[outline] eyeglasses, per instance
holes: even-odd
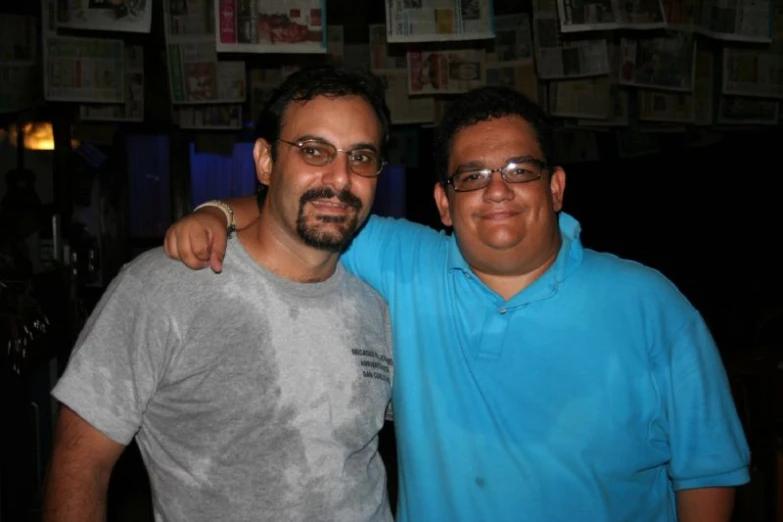
[[[380,159],[377,152],[371,149],[361,148],[350,150],[344,150],[338,149],[330,143],[313,139],[291,142],[280,138],[278,141],[297,148],[299,154],[305,163],[312,166],[321,167],[329,164],[336,158],[338,151],[347,154],[349,170],[354,174],[364,177],[377,177],[385,166],[385,161]]]
[[[458,192],[468,192],[482,189],[489,185],[493,172],[499,172],[503,180],[508,183],[524,183],[534,181],[540,179],[543,171],[548,169],[547,164],[539,160],[530,158],[517,161],[511,161],[501,168],[468,170],[455,172],[451,177],[446,180],[446,184],[450,184]]]

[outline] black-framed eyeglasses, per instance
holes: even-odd
[[[330,164],[336,157],[338,152],[344,152],[347,156],[349,170],[354,174],[364,177],[378,177],[385,165],[385,161],[381,159],[375,150],[367,148],[360,148],[349,150],[342,150],[327,142],[315,139],[310,139],[293,142],[278,138],[278,141],[297,148],[299,154],[305,163],[312,166],[321,167]]]
[[[493,169],[473,169],[458,171],[446,180],[446,184],[451,184],[456,192],[468,192],[482,189],[489,185],[493,172],[499,172],[503,180],[508,183],[525,183],[540,179],[543,172],[549,168],[545,162],[531,158],[521,158],[516,161],[511,161],[502,167]]]

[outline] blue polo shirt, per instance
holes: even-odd
[[[461,255],[455,237],[402,220],[372,217],[343,258],[346,267],[376,288],[389,302],[394,335],[395,373],[393,400],[399,463],[398,521],[659,522],[676,520],[675,490],[747,483],[749,452],[717,349],[701,316],[666,278],[649,267],[581,247],[578,222],[564,212],[559,219],[564,243],[555,262],[543,276],[507,302],[476,278]]]

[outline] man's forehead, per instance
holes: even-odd
[[[523,157],[540,158],[542,153],[540,144],[532,126],[522,118],[514,116],[481,121],[462,128],[455,134],[450,147],[449,162],[479,164],[504,162],[514,158]]]

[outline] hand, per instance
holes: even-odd
[[[203,269],[209,266],[216,273],[221,272],[223,259],[225,255],[227,240],[227,225],[226,218],[221,210],[211,207],[206,207],[182,218],[168,228],[164,242],[164,248],[167,255],[174,260],[179,260],[192,269]]]

